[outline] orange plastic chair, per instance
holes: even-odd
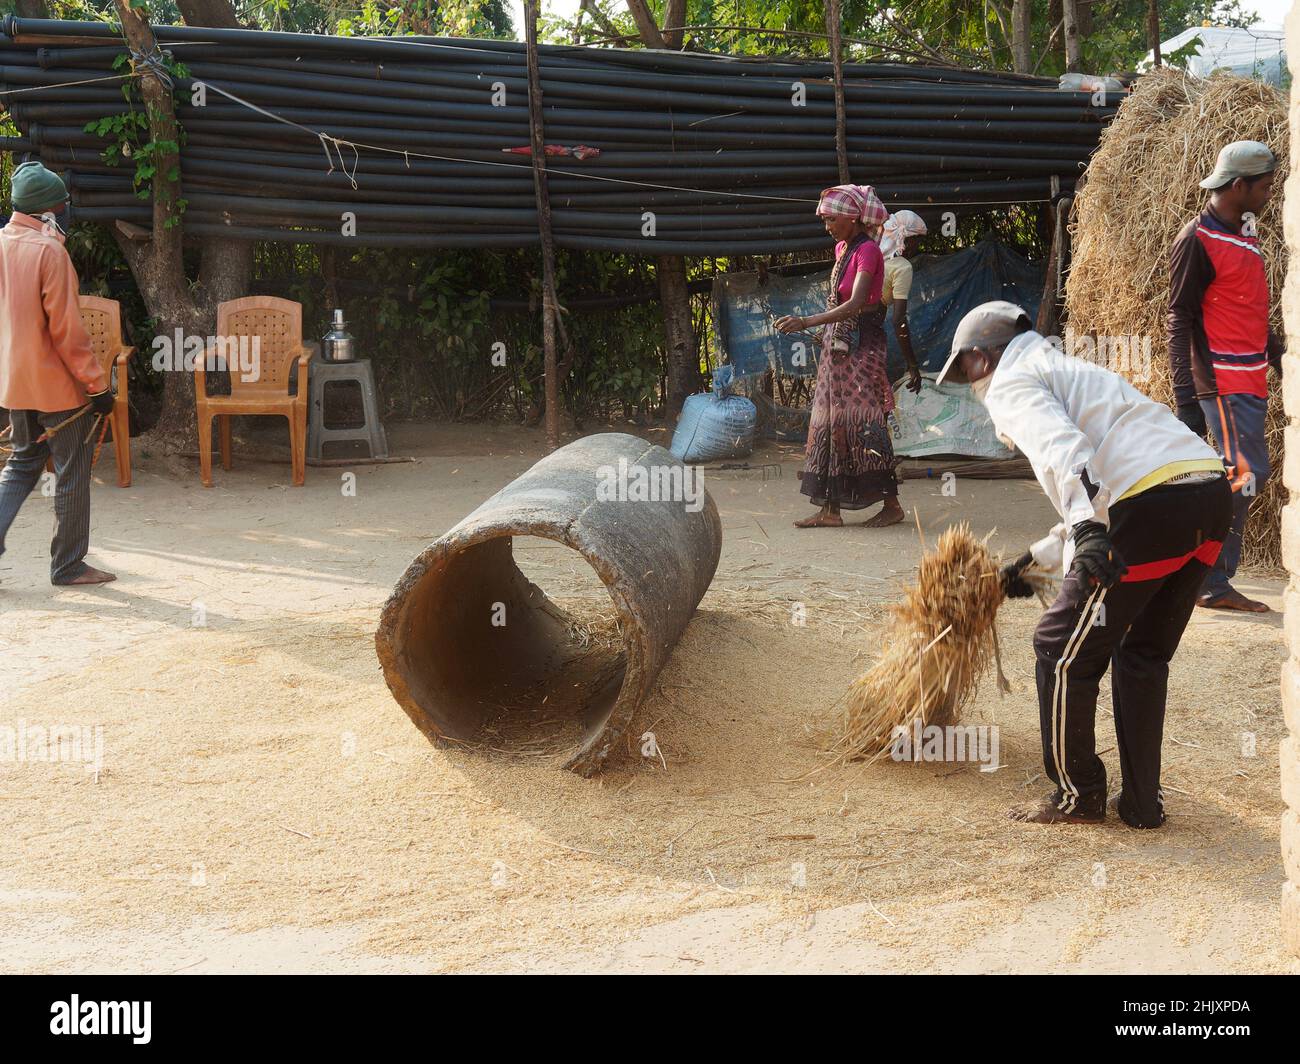
[[[113,412],[109,415],[109,434],[112,438],[116,459],[119,487],[130,487],[131,480],[128,392],[128,361],[135,348],[123,344],[121,330],[121,309],[118,301],[100,297],[83,295],[79,297],[80,318],[91,338],[94,351],[106,375],[111,376],[116,368],[116,395]]]
[[[232,469],[230,418],[235,415],[285,416],[289,423],[293,484],[301,487],[305,483],[309,351],[302,342],[302,306],[296,302],[267,296],[254,296],[221,303],[218,308],[217,335],[231,350],[228,359],[241,349],[257,352],[258,371],[254,380],[244,381],[239,365],[229,364],[231,396],[207,395],[204,364],[196,366],[195,393],[202,484],[212,487],[212,422],[217,418],[223,470]],[[298,369],[296,393],[289,393],[290,371],[296,362]]]

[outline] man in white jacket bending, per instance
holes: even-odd
[[[1122,821],[1135,828],[1157,828],[1166,820],[1159,778],[1169,664],[1192,613],[1206,574],[1217,558],[1231,519],[1231,491],[1219,456],[1165,407],[1142,395],[1118,374],[1062,352],[1033,329],[1024,309],[1000,300],[977,307],[962,318],[940,380],[966,381],[987,408],[999,438],[1021,450],[1063,521],[1002,573],[1004,587],[1012,598],[1033,594],[1021,576],[1030,561],[1051,569],[1067,568],[1059,593],[1038,624],[1034,637],[1044,768],[1056,789],[1043,800],[1011,810],[1013,819],[1038,823],[1098,823],[1106,817],[1106,767],[1096,753],[1094,726],[1098,686],[1109,664],[1122,784],[1115,808]]]

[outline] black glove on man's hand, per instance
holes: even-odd
[[[1177,408],[1177,416],[1180,421],[1200,437],[1204,438],[1208,430],[1204,413],[1198,402],[1194,400],[1187,403],[1180,403]]]
[[[111,387],[101,392],[87,395],[93,412],[100,415],[107,415],[113,413],[115,398]]]
[[[1024,570],[1033,564],[1033,558],[1031,553],[1027,551],[1015,561],[1002,567],[1000,571],[1001,587],[1006,598],[1021,598],[1032,597],[1035,593],[1034,589],[1023,577]]]
[[[1071,573],[1079,573],[1086,583],[1094,583],[1108,589],[1119,583],[1127,568],[1122,559],[1111,543],[1105,526],[1095,521],[1083,521],[1073,527],[1075,550],[1071,567]]]

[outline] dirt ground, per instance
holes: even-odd
[[[790,520],[805,513],[791,448],[766,447],[745,470],[705,474],[725,526],[722,560],[714,583],[646,705],[633,737],[652,729],[664,758],[643,758],[635,742],[595,780],[428,743],[399,709],[380,677],[371,636],[394,580],[421,548],[543,454],[540,436],[516,427],[389,428],[392,448],[415,463],[309,470],[305,488],[290,488],[287,466],[243,461],[204,491],[194,469],[169,467],[138,452],[134,487],[113,487],[107,458],[94,491],[93,561],[119,572],[119,582],[98,590],[51,589],[47,576],[51,499],[32,497],[0,558],[0,738],[61,726],[87,730],[80,763],[14,756],[0,761],[0,971],[459,971],[1295,972],[1278,939],[1282,618],[1197,613],[1174,663],[1164,755],[1169,824],[1162,830],[1025,827],[1003,817],[1010,803],[1043,791],[1030,644],[1037,603],[1008,603],[999,628],[1011,696],[986,684],[969,719],[1000,725],[1000,770],[948,764],[829,765],[842,694],[876,652],[886,604],[910,576],[926,537],[963,518],[1002,551],[1019,551],[1054,521],[1033,481],[958,481],[952,496],[931,480],[904,484],[908,523],[884,530],[795,531]],[[572,612],[598,611],[603,593],[577,555],[551,543],[517,541],[525,571]],[[1097,733],[1113,782],[1119,773],[1105,688]],[[1281,609],[1282,580],[1253,574],[1241,586]],[[805,604],[807,625],[791,624],[793,603]],[[665,443],[666,432],[614,426]],[[89,736],[103,736],[97,767]]]

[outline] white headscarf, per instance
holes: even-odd
[[[883,234],[879,242],[885,259],[889,259],[902,253],[906,239],[912,236],[919,236],[927,234],[928,230],[924,221],[913,211],[904,209],[890,215],[883,225]]]

